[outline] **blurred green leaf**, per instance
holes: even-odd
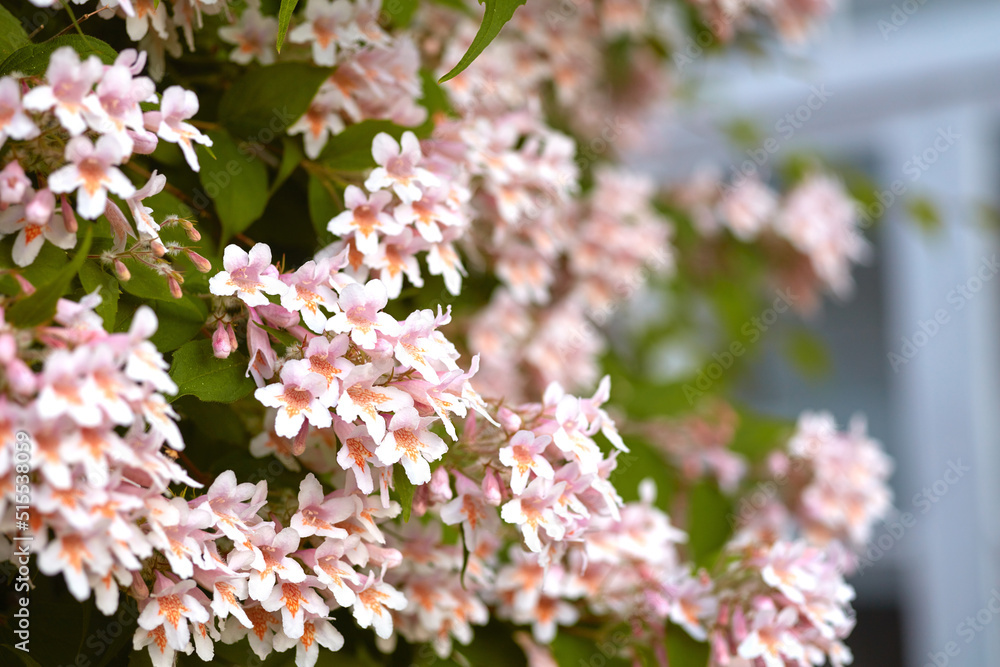
[[[30,40],[21,23],[11,12],[0,5],[0,33],[3,37],[0,41],[0,63],[2,63],[14,52],[30,44]]]
[[[113,331],[121,291],[116,277],[107,273],[95,260],[87,260],[80,268],[79,276],[84,289],[90,294],[96,289],[100,289],[101,302],[95,309],[96,313],[101,316],[106,330]]]
[[[268,144],[305,113],[323,81],[332,73],[330,69],[316,67],[302,63],[280,63],[251,70],[238,79],[233,84],[222,96],[219,107],[219,121],[236,137],[260,144]]]
[[[942,225],[942,219],[941,214],[935,202],[927,196],[910,196],[906,201],[906,210],[908,214],[919,227],[926,233],[931,233],[939,231]]]
[[[77,247],[73,260],[59,271],[50,282],[36,289],[35,293],[16,302],[6,313],[6,319],[11,325],[21,328],[30,328],[50,320],[56,312],[58,299],[64,295],[87,257],[93,237],[93,225],[88,223],[84,237]]]
[[[787,343],[783,347],[784,352],[796,369],[809,379],[817,379],[828,375],[833,367],[825,344],[819,337],[804,329],[798,329],[789,333]]]
[[[95,55],[105,64],[109,65],[113,63],[118,54],[114,49],[104,42],[94,37],[84,37],[80,35],[63,35],[39,44],[29,44],[15,50],[0,63],[0,76],[4,76],[16,71],[26,76],[34,76],[43,75],[47,68],[51,54],[57,49],[64,46],[71,46],[79,55],[81,60],[91,55]]]
[[[175,399],[185,395],[192,395],[204,401],[229,403],[238,400],[253,391],[255,386],[252,380],[245,376],[248,360],[243,354],[233,353],[226,359],[219,359],[214,356],[211,340],[204,339],[188,342],[174,352],[169,374],[179,387]]]
[[[278,16],[278,30],[276,44],[276,51],[280,53],[292,17],[299,0],[281,0]]]
[[[213,201],[222,227],[220,244],[224,244],[234,235],[244,231],[264,213],[268,200],[268,187],[266,166],[245,148],[241,148],[227,132],[215,130],[207,133],[211,139],[218,159],[214,161],[203,155],[199,177],[205,191]]]

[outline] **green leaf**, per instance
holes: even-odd
[[[702,667],[709,664],[710,654],[710,647],[708,643],[696,641],[682,628],[671,623],[667,625],[666,638],[666,650],[671,665]]]
[[[732,529],[728,518],[732,513],[732,502],[722,494],[717,485],[711,481],[701,481],[690,489],[688,518],[687,525],[693,527],[689,534],[688,547],[690,551],[691,560],[698,566],[708,566],[712,557],[715,556],[731,535]]]
[[[292,335],[285,331],[277,330],[262,323],[257,325],[271,335],[281,344],[287,347],[299,345],[299,341]]]
[[[16,71],[27,76],[36,76],[44,74],[47,68],[51,53],[62,46],[72,46],[82,59],[94,54],[105,64],[112,64],[117,56],[117,52],[104,42],[93,37],[83,37],[79,35],[63,35],[39,44],[29,44],[18,49],[9,55],[0,65],[0,77]]]
[[[179,387],[174,399],[184,395],[192,395],[204,401],[230,403],[248,395],[254,388],[254,382],[244,375],[249,361],[243,354],[233,353],[226,359],[219,359],[214,356],[211,341],[206,339],[188,342],[174,352],[169,374]]]
[[[927,233],[938,232],[942,227],[942,218],[938,207],[934,201],[928,197],[924,196],[913,196],[906,201],[906,209],[908,214],[919,227],[923,231]]]
[[[30,44],[29,38],[20,21],[4,7],[0,6],[0,35],[4,36],[0,42],[0,62],[2,62],[15,51]]]
[[[270,186],[269,197],[273,195],[284,183],[301,163],[305,156],[299,142],[287,136],[282,138],[283,150],[281,162],[274,180]]]
[[[394,466],[393,480],[395,490],[399,496],[399,501],[401,505],[402,511],[401,515],[404,522],[408,522],[411,514],[413,500],[415,493],[415,487],[409,479],[401,465]]]
[[[787,345],[783,348],[787,356],[797,369],[808,379],[818,379],[828,375],[832,368],[832,363],[825,345],[819,337],[805,330],[797,330],[790,333]]]
[[[180,299],[151,301],[147,304],[153,309],[157,316],[159,324],[157,330],[150,339],[161,352],[166,352],[176,349],[192,339],[205,325],[208,314],[208,309],[202,299],[190,294],[186,294]]]
[[[399,28],[405,28],[410,24],[413,15],[418,5],[418,0],[385,0],[382,4],[382,10],[390,17],[393,26]]]
[[[203,159],[199,178],[205,191],[213,201],[222,226],[220,243],[223,244],[234,235],[244,231],[264,213],[268,199],[267,171],[264,164],[236,142],[227,132],[214,130],[207,133],[212,140],[218,160]]]
[[[298,0],[281,0],[278,18],[278,31],[276,45],[277,52],[280,53],[292,16],[298,3]]]
[[[87,260],[81,267],[79,273],[81,282],[85,290],[90,293],[96,289],[100,289],[101,302],[95,309],[96,313],[101,316],[106,330],[113,331],[117,312],[119,297],[121,292],[117,278],[105,272],[95,260]]]
[[[499,33],[501,29],[512,17],[517,7],[525,4],[526,0],[480,0],[480,4],[486,3],[482,23],[471,45],[459,62],[446,74],[438,82],[444,82],[453,78],[466,69]]]
[[[30,328],[41,324],[49,320],[55,314],[58,300],[67,290],[86,258],[92,241],[93,231],[93,225],[87,225],[87,230],[82,242],[78,245],[76,253],[72,261],[60,270],[50,282],[39,288],[30,296],[18,301],[7,311],[6,318],[9,323],[19,328]]]
[[[330,239],[331,235],[327,228],[329,221],[340,212],[340,208],[334,200],[321,179],[311,173],[309,176],[307,196],[310,216],[318,238],[322,241]]]
[[[167,282],[167,278],[143,262],[130,258],[123,258],[122,261],[131,274],[129,280],[120,282],[121,288],[126,292],[145,300],[170,300],[174,298],[171,294]]]
[[[234,135],[261,144],[267,144],[304,114],[323,81],[330,75],[331,70],[300,63],[280,63],[251,71],[239,78],[222,96],[219,107],[219,119]]]
[[[375,136],[382,132],[388,133],[398,141],[407,128],[398,125],[386,120],[366,120],[350,126],[340,133],[330,139],[317,160],[339,171],[360,171],[368,169],[376,165],[372,152],[372,143]]]

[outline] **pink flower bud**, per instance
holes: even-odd
[[[131,277],[130,271],[124,263],[119,259],[115,259],[113,264],[116,275],[123,282],[127,282]]]
[[[189,220],[180,220],[180,224],[185,231],[189,239],[195,242],[200,241],[202,237],[200,233]]]
[[[131,594],[138,600],[143,600],[149,597],[149,590],[139,571],[133,571],[132,576],[132,582],[130,589]]]
[[[732,618],[733,638],[737,643],[741,643],[746,637],[748,633],[747,630],[746,618],[744,613],[742,607],[736,607],[733,611]]]
[[[163,257],[167,252],[165,247],[159,239],[154,239],[150,241],[150,247],[153,253],[157,257]]]
[[[430,503],[428,485],[421,485],[416,488],[411,506],[411,512],[413,516],[418,517],[422,516],[426,513]]]
[[[159,139],[156,134],[146,131],[138,132],[131,130],[126,131],[133,141],[133,153],[147,155],[152,153],[157,148]]]
[[[51,219],[55,208],[55,198],[51,191],[46,188],[36,192],[25,208],[25,215],[28,220],[37,224],[45,224]]]
[[[514,433],[520,430],[522,423],[521,417],[506,407],[501,407],[498,411],[497,418],[504,431],[508,433]]]
[[[168,279],[168,286],[171,294],[173,298],[180,299],[183,295],[180,284],[176,278],[172,277]]]
[[[235,350],[238,346],[237,338],[231,322],[225,326],[230,343],[230,347]]]
[[[727,642],[721,631],[715,631],[712,636],[711,643],[715,663],[723,667],[730,664],[731,656]]]
[[[6,367],[6,371],[9,384],[15,393],[26,395],[32,394],[36,392],[37,388],[36,376],[24,361],[18,358],[14,358]]]
[[[108,220],[110,224],[114,239],[115,248],[124,248],[125,243],[127,236],[134,236],[133,230],[119,207],[111,201],[107,200],[105,208],[105,216]]]
[[[15,274],[14,276],[22,290],[25,296],[29,296],[36,291],[34,286],[25,278],[19,274]]]
[[[17,356],[17,342],[12,334],[7,333],[7,334],[0,335],[0,363],[7,364]]]
[[[499,506],[502,501],[502,493],[499,480],[492,469],[487,469],[482,484],[482,491],[486,502],[493,506]]]
[[[216,358],[225,359],[231,354],[233,347],[224,323],[219,321],[212,337],[213,354]]]
[[[78,223],[72,207],[69,203],[66,194],[60,195],[61,213],[63,217],[65,226],[68,232],[73,233],[78,230]]]
[[[0,174],[0,202],[7,204],[13,204],[20,203],[23,199],[26,188],[32,183],[27,177],[23,169],[17,160],[13,160],[4,167]]]
[[[199,272],[206,273],[212,270],[211,262],[196,252],[190,250],[186,250],[187,256],[197,269]]]
[[[453,497],[452,490],[450,484],[450,477],[448,471],[444,466],[440,466],[433,472],[429,485],[429,489],[431,501],[435,503],[441,503],[445,502]]]

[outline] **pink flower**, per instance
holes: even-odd
[[[450,294],[457,295],[461,292],[462,276],[466,274],[464,267],[452,243],[438,243],[432,245],[427,255],[428,272],[432,275],[443,275],[446,287]]]
[[[461,474],[456,474],[456,497],[440,508],[440,515],[442,522],[446,525],[462,524],[465,543],[470,550],[474,550],[477,541],[476,537],[477,531],[495,528],[497,513],[486,499],[480,486]]]
[[[281,382],[268,385],[255,391],[255,398],[265,406],[279,409],[275,421],[275,432],[281,437],[296,438],[306,421],[318,428],[329,428],[332,422],[330,410],[332,406],[321,401],[321,397],[336,396],[327,392],[326,382],[299,367],[292,367],[285,365],[281,372]]]
[[[24,198],[25,193],[31,184],[19,162],[15,159],[8,163],[0,173],[0,202],[7,204],[13,204],[20,203]]]
[[[766,667],[785,667],[788,661],[804,661],[805,657],[803,646],[796,634],[796,626],[798,615],[794,607],[786,607],[778,613],[772,601],[766,600],[764,604],[756,609],[753,615],[750,632],[737,648],[739,656],[748,660],[757,659],[762,661]]]
[[[324,0],[309,0],[305,12],[306,22],[287,33],[289,41],[295,43],[312,43],[313,60],[318,65],[331,67],[336,64],[338,47],[356,41],[358,37],[356,29],[352,21],[354,12],[351,4],[346,0],[335,0],[331,3]]]
[[[295,665],[305,667],[314,667],[318,659],[320,645],[332,652],[338,651],[344,646],[344,638],[325,617],[311,614],[307,614],[303,624],[303,632],[298,638],[286,639],[280,635],[275,635],[275,651],[285,651],[293,641],[296,648]],[[284,635],[288,636],[286,630]]]
[[[512,437],[509,445],[499,450],[499,459],[501,463],[512,468],[511,477],[511,489],[515,495],[520,495],[526,487],[530,470],[540,477],[552,480],[554,474],[551,465],[543,455],[545,450],[552,440],[548,435],[536,436],[531,431],[521,430]]]
[[[414,408],[408,407],[398,410],[389,423],[387,433],[374,454],[387,466],[401,461],[408,478],[414,485],[421,485],[430,481],[431,477],[429,462],[439,460],[447,450],[447,446],[441,438],[426,428],[435,421],[434,417],[421,418]]]
[[[300,541],[298,534],[292,528],[285,528],[278,533],[268,524],[263,524],[256,528],[251,538],[252,544],[258,548],[254,559],[250,565],[249,594],[252,599],[260,601],[269,598],[279,575],[285,582],[298,583],[304,581],[306,576],[298,562],[288,556],[298,549]]]
[[[255,58],[263,65],[268,65],[273,63],[275,59],[275,46],[278,28],[278,22],[274,17],[264,16],[254,7],[248,7],[241,15],[238,24],[219,28],[219,37],[225,42],[238,45],[229,55],[231,60],[242,65],[247,65]]]
[[[501,509],[501,517],[506,522],[520,526],[526,544],[530,550],[537,553],[542,550],[538,529],[542,527],[551,539],[561,540],[565,532],[565,527],[554,512],[553,505],[562,493],[566,483],[560,483],[553,486],[549,480],[539,477],[532,481],[519,497],[507,502]]]
[[[179,86],[171,86],[164,91],[159,111],[147,112],[144,117],[145,126],[166,141],[179,145],[190,167],[197,172],[200,168],[197,156],[192,142],[212,147],[212,141],[192,125],[184,121],[194,116],[199,111],[199,104],[196,94]]]
[[[39,130],[29,116],[25,114],[21,107],[20,85],[17,80],[8,76],[0,78],[0,147],[2,147],[8,138],[19,140],[30,139],[38,136]]]
[[[300,484],[298,499],[298,511],[291,517],[290,526],[303,538],[317,535],[332,538],[347,538],[346,530],[336,527],[337,524],[353,515],[355,510],[354,498],[339,497],[324,498],[321,485],[313,474],[309,473]]]
[[[166,185],[166,177],[154,170],[146,184],[130,196],[126,198],[126,202],[134,218],[140,237],[145,240],[158,238],[158,232],[160,228],[151,215],[152,209],[141,204],[142,200],[160,193]]]
[[[326,325],[327,331],[342,333],[350,332],[351,338],[358,346],[368,350],[375,349],[378,333],[391,336],[396,334],[399,325],[389,314],[380,311],[386,306],[388,299],[385,287],[381,281],[373,280],[364,285],[353,283],[344,287],[340,294],[339,303],[342,311],[329,318]]]
[[[55,214],[55,198],[50,190],[45,189],[33,194],[30,188],[25,191],[28,196],[26,203],[14,205],[0,212],[0,231],[4,234],[17,234],[12,251],[14,262],[19,266],[27,266],[34,262],[46,239],[61,249],[72,249],[76,244],[76,234],[68,231],[62,213]]]
[[[23,99],[24,108],[36,111],[46,111],[55,107],[55,114],[59,121],[74,137],[83,133],[86,127],[83,116],[85,108],[85,98],[91,91],[92,87],[103,75],[103,65],[96,56],[91,55],[82,63],[73,47],[66,46],[59,48],[52,52],[46,72],[46,85],[37,86],[28,92]]]
[[[358,574],[349,563],[342,560],[347,546],[356,546],[360,537],[354,536],[346,540],[326,539],[321,546],[314,550],[306,550],[299,553],[306,565],[312,569],[318,580],[322,583],[332,592],[337,603],[345,607],[353,606],[356,597],[352,584],[357,588],[361,583]]]
[[[92,572],[105,572],[110,568],[111,564],[106,545],[107,535],[86,535],[76,531],[64,534],[59,534],[45,546],[38,556],[38,568],[42,573],[50,576],[62,572],[70,592],[77,600],[84,601],[90,596],[90,586],[85,567]]]
[[[338,418],[333,425],[338,438],[342,444],[337,456],[337,462],[344,470],[352,471],[359,490],[366,494],[370,494],[374,489],[372,474],[369,466],[370,462],[379,462],[374,455],[376,444],[369,434],[367,426],[350,423]]]
[[[330,284],[331,262],[327,260],[314,261],[310,260],[304,264],[293,274],[285,276],[282,281],[289,287],[281,296],[281,305],[288,310],[301,313],[303,322],[315,333],[321,333],[325,331],[327,316],[320,308],[320,306],[331,312],[337,308],[337,298]]]
[[[133,78],[132,72],[125,65],[115,65],[106,69],[93,94],[87,96],[84,101],[86,108],[85,115],[90,126],[99,133],[113,135],[128,153],[132,152],[133,142],[127,130],[143,132],[143,117],[139,102],[155,101],[155,84],[147,77]]]
[[[65,155],[70,164],[59,169],[49,176],[49,186],[53,193],[66,193],[77,190],[77,212],[86,219],[95,219],[104,212],[107,199],[107,190],[124,198],[130,197],[135,193],[135,189],[131,183],[117,167],[125,160],[126,154],[119,142],[112,136],[104,135],[99,138],[95,146],[87,137],[76,137],[67,144]]]
[[[331,611],[313,587],[322,585],[316,577],[306,576],[300,583],[282,582],[274,587],[270,595],[265,599],[261,601],[261,606],[266,610],[272,612],[280,612],[282,620],[282,626],[285,636],[292,639],[298,639],[302,637],[305,631],[305,620],[308,615],[314,615],[324,619]]]
[[[389,610],[403,610],[407,605],[407,601],[404,595],[397,590],[370,573],[365,577],[361,588],[357,591],[353,609],[355,619],[360,627],[364,628],[373,627],[378,636],[384,639],[391,637],[393,625],[392,616]]]
[[[304,134],[304,142],[306,155],[311,159],[316,159],[321,153],[330,135],[337,135],[346,127],[339,111],[344,107],[342,96],[338,90],[331,90],[321,87],[305,113],[286,130],[288,135]],[[295,41],[291,36],[304,25],[290,33],[290,41]]]
[[[374,159],[379,166],[373,170],[364,183],[366,189],[372,192],[390,188],[397,194],[404,204],[410,204],[421,199],[423,194],[419,186],[436,187],[440,185],[440,179],[429,171],[417,165],[423,160],[419,142],[413,132],[407,131],[402,134],[401,142],[397,142],[391,135],[383,132],[376,135],[373,141],[372,152]]]
[[[267,244],[259,243],[254,245],[248,253],[235,245],[228,245],[224,252],[223,260],[224,270],[212,277],[209,282],[210,292],[219,296],[228,296],[235,295],[252,307],[263,306],[269,303],[266,294],[282,295],[288,288],[279,278],[277,268],[271,264],[271,250]]]
[[[155,664],[172,664],[172,654],[176,651],[189,652],[191,635],[188,623],[203,624],[209,622],[209,613],[205,606],[192,595],[192,589],[198,590],[196,582],[189,579],[176,582],[157,571],[153,594],[144,603],[138,621],[139,626],[134,642],[136,649],[148,644],[150,655]],[[169,652],[171,658],[168,662],[164,656]]]
[[[355,247],[364,255],[373,255],[378,247],[378,232],[390,236],[398,234],[402,231],[402,225],[382,210],[393,201],[390,192],[379,191],[366,198],[365,193],[355,185],[348,185],[344,194],[344,201],[347,209],[330,220],[327,226],[328,231],[344,238],[353,232]]]
[[[311,339],[303,351],[303,359],[294,359],[286,362],[286,367],[291,366],[298,371],[310,373],[322,379],[326,387],[326,393],[320,397],[321,402],[332,406],[336,404],[342,391],[341,386],[342,381],[355,366],[343,356],[348,350],[349,342],[346,335],[340,334],[331,341],[322,336],[318,336]]]
[[[461,225],[463,221],[459,214],[446,204],[446,200],[434,198],[426,194],[422,199],[408,204],[402,204],[394,208],[393,213],[396,220],[405,225],[412,224],[423,239],[430,243],[440,243],[443,239],[441,227],[451,227]],[[434,191],[434,195],[440,195],[440,191]]]

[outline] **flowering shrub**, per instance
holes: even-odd
[[[849,297],[851,266],[868,252],[844,181],[815,162],[795,165],[774,182],[725,182],[703,171],[670,191],[618,164],[618,155],[642,140],[641,120],[683,77],[685,29],[708,30],[717,49],[770,24],[786,39],[800,39],[827,8],[823,2],[695,2],[487,0],[481,27],[465,3],[362,0],[255,1],[109,0],[73,5],[34,0],[0,11],[0,365],[0,521],[8,578],[35,614],[0,638],[26,664],[331,664],[343,658],[358,664],[575,664],[599,653],[608,664],[767,665],[849,664],[853,590],[845,582],[878,522],[891,511],[890,463],[858,418],[842,433],[828,414],[803,414],[796,426],[753,414],[725,401],[731,378],[697,389],[649,373],[649,343],[737,331],[782,286],[800,313],[817,309],[824,292]],[[639,329],[621,325],[633,296],[672,295],[674,312]]]

